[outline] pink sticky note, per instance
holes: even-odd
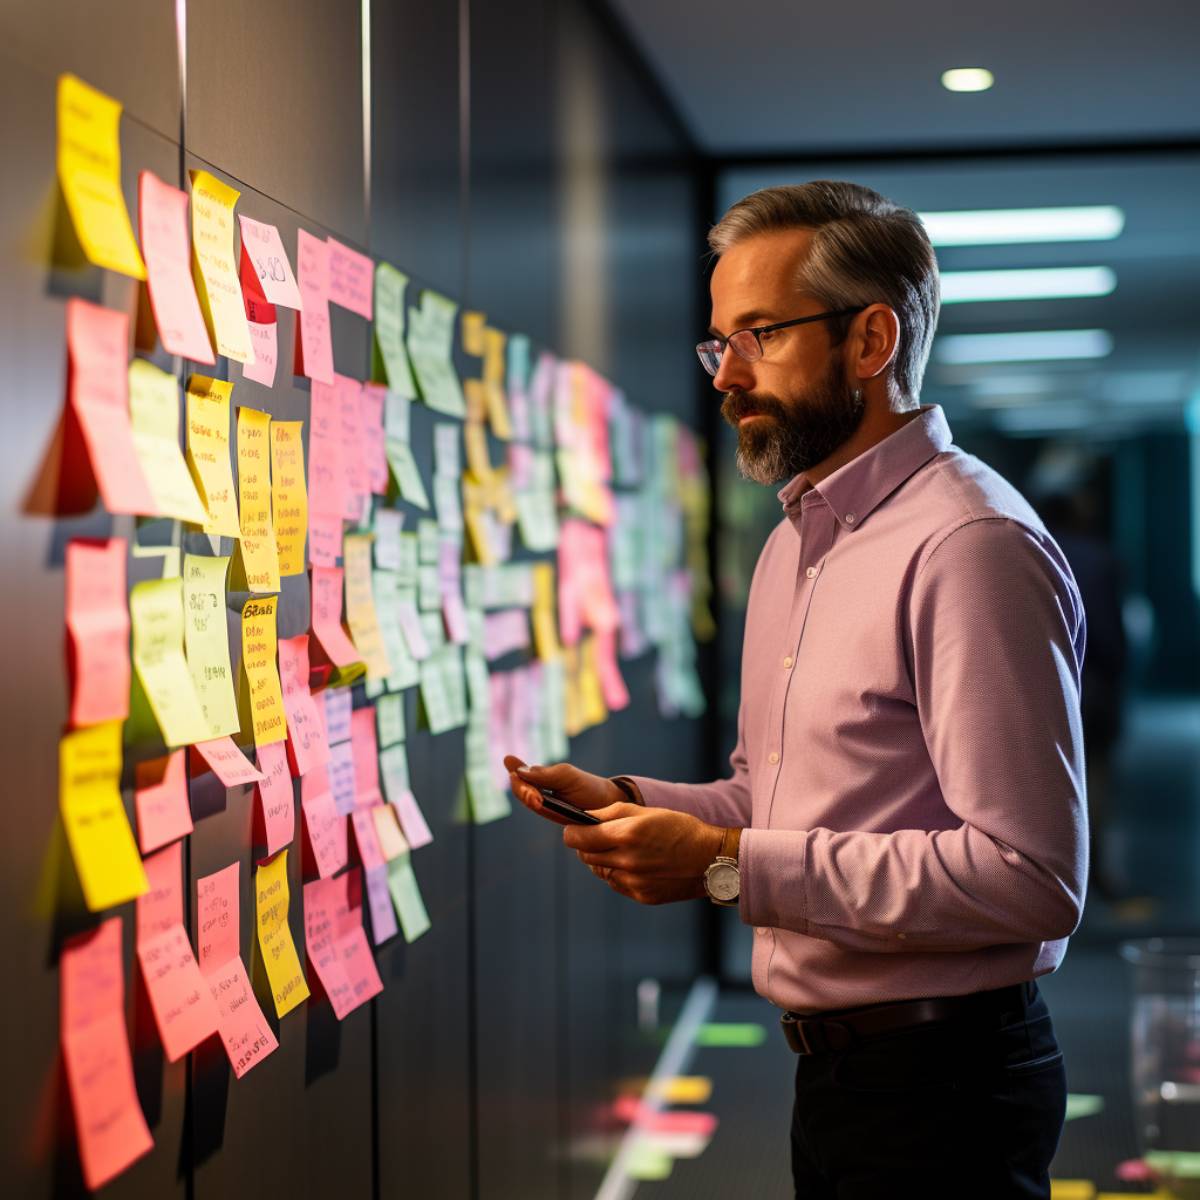
[[[165,1055],[170,1062],[176,1061],[208,1037],[218,1033],[219,1015],[211,990],[202,977],[185,930],[179,923],[138,945],[137,952]]]
[[[296,310],[302,307],[301,294],[277,227],[239,214],[243,253],[249,260],[255,271],[259,287],[267,302]]]
[[[528,613],[523,609],[509,609],[485,614],[483,647],[486,658],[490,661],[501,657],[515,650],[526,650],[530,643],[530,627]]]
[[[298,284],[301,301],[301,311],[297,318],[297,333],[295,349],[295,372],[327,384],[332,384],[334,371],[329,312],[330,273],[329,268],[329,248],[326,242],[311,235],[301,228],[298,232]]]
[[[309,689],[309,675],[308,634],[278,640],[278,651],[281,685],[288,729],[288,747],[295,774],[303,776],[328,761],[329,752],[324,725],[317,712],[317,702]]]
[[[136,767],[135,805],[140,849],[144,855],[193,832],[193,824],[188,803],[185,750],[181,748],[162,758],[138,763]]]
[[[364,878],[368,905],[371,915],[371,935],[373,944],[378,945],[396,935],[399,929],[388,886],[387,867],[383,865],[364,871]]]
[[[321,878],[328,878],[348,864],[348,839],[346,818],[337,811],[331,792],[327,773],[324,767],[318,767],[302,778],[301,787],[303,814],[313,861]]]
[[[259,383],[267,387],[272,387],[275,379],[278,353],[277,348],[277,326],[275,322],[265,323],[247,322],[255,355],[255,362],[242,365],[243,378]]]
[[[383,986],[363,929],[360,888],[356,885],[353,890],[359,893],[359,902],[351,904],[351,884],[357,885],[358,872],[354,871],[337,877],[306,884],[304,888],[306,943],[309,958],[339,1020],[380,992]]]
[[[406,789],[393,802],[406,839],[413,850],[432,843],[433,837],[413,792]]]
[[[311,570],[312,630],[324,658],[335,667],[344,668],[360,662],[360,656],[342,625],[343,572],[341,568],[313,566]]]
[[[240,956],[239,918],[240,914],[239,888],[240,884],[240,864],[235,862],[217,872],[200,878],[197,882],[197,911],[198,953],[201,970],[205,974],[229,960]]]
[[[320,694],[324,709],[325,728],[328,739],[331,744],[347,741],[352,737],[352,691],[348,688],[328,688]]]
[[[454,644],[465,645],[469,640],[469,624],[461,586],[461,546],[453,540],[445,539],[440,542],[438,567],[443,616],[448,635]]]
[[[284,743],[277,742],[259,746],[257,751],[259,767],[265,776],[256,787],[260,802],[268,856],[272,856],[293,840],[295,829],[294,798],[293,786]]]
[[[605,703],[611,712],[626,708],[631,700],[619,668],[616,655],[617,640],[615,631],[598,631],[594,638],[597,670]]]
[[[339,398],[335,387],[314,380],[311,393],[308,462],[309,555],[312,565],[334,567],[342,549],[342,526],[344,473],[341,461],[341,427]]]
[[[350,248],[333,238],[328,238],[329,256],[329,300],[370,320],[373,315],[374,264],[371,258]]]
[[[113,513],[156,515],[159,511],[144,475],[134,447],[128,400],[128,316],[73,297],[67,301],[66,312],[68,363],[68,395],[95,482],[106,508]],[[72,470],[77,452],[65,453],[64,471]]]
[[[351,814],[355,807],[355,773],[353,745],[349,740],[331,746],[331,756],[327,768],[330,790],[337,812],[343,816]]]
[[[205,365],[216,362],[193,282],[188,225],[188,193],[167,184],[148,170],[139,173],[139,222],[141,246],[147,269],[147,289],[162,345],[167,352]]]
[[[121,946],[121,917],[113,916],[96,929],[66,940],[60,958],[60,1000],[61,1044],[77,1134],[84,1181],[91,1191],[99,1188],[151,1149],[153,1142],[137,1099],[124,1013],[124,979]]]
[[[231,737],[228,736],[194,744],[194,749],[228,788],[262,780],[263,775],[246,757],[233,741]]]
[[[370,807],[383,803],[379,778],[379,756],[376,732],[375,710],[373,706],[354,710],[351,720],[353,756],[355,767],[355,803],[357,807]]]
[[[380,845],[371,810],[366,808],[356,808],[350,815],[360,860],[364,868],[368,870],[387,865]]]
[[[412,601],[396,600],[395,605],[395,612],[411,656],[419,662],[430,656],[431,650],[425,635],[416,604]]]
[[[342,520],[339,514],[330,514],[310,512],[309,523],[309,561],[312,566],[335,567],[342,548]]]
[[[335,393],[337,397],[339,418],[340,458],[343,476],[341,494],[343,506],[341,516],[347,520],[356,521],[361,518],[366,497],[370,489],[362,427],[362,385],[359,381],[335,374]]]
[[[384,496],[388,489],[388,465],[386,455],[386,439],[384,425],[384,413],[387,391],[381,384],[367,383],[363,385],[361,396],[363,450],[368,483],[371,493]]]
[[[127,717],[130,686],[129,618],[126,594],[126,544],[123,538],[104,541],[70,539],[65,554],[66,595],[65,608],[72,693],[70,723],[78,727]]]
[[[175,925],[183,924],[182,844],[176,842],[166,848],[145,858],[143,863],[149,887],[136,901],[136,945],[140,946]]]

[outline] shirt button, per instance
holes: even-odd
[[[788,656],[783,659],[783,665],[785,669],[790,669],[793,664],[793,658],[790,656]]]
[[[773,751],[769,754],[768,759],[769,763],[774,764],[778,763],[780,757],[778,752]]]
[[[906,934],[902,932],[897,934],[898,940],[906,940]]]
[[[817,569],[815,566],[811,566],[806,569],[806,574],[808,578],[813,578],[817,573]]]
[[[856,516],[853,512],[845,514],[845,519],[848,524],[852,524],[856,521]]]

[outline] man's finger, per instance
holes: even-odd
[[[601,868],[618,869],[627,871],[632,870],[636,867],[636,863],[624,852],[619,849],[605,852],[598,852],[577,851],[578,858],[586,865],[593,868]]]
[[[564,844],[573,849],[596,852],[614,849],[625,844],[626,830],[626,822],[622,820],[613,820],[599,825],[582,825],[570,824],[564,830],[563,838]]]

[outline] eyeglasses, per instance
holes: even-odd
[[[862,312],[868,305],[826,312],[767,325],[736,330],[727,337],[718,336],[710,340],[699,343],[695,349],[702,365],[708,374],[715,377],[719,370],[726,346],[731,347],[744,361],[753,362],[760,360],[764,353],[760,338],[762,334],[793,326]]]

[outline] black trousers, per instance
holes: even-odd
[[[796,1200],[888,1200],[911,1195],[921,1200],[1050,1197],[1049,1166],[1056,1150],[1065,1115],[1066,1085],[1064,1066],[1045,1001],[1032,983],[1025,985],[1025,1010],[996,1011],[897,1032],[835,1053],[799,1057],[791,1138]]]

